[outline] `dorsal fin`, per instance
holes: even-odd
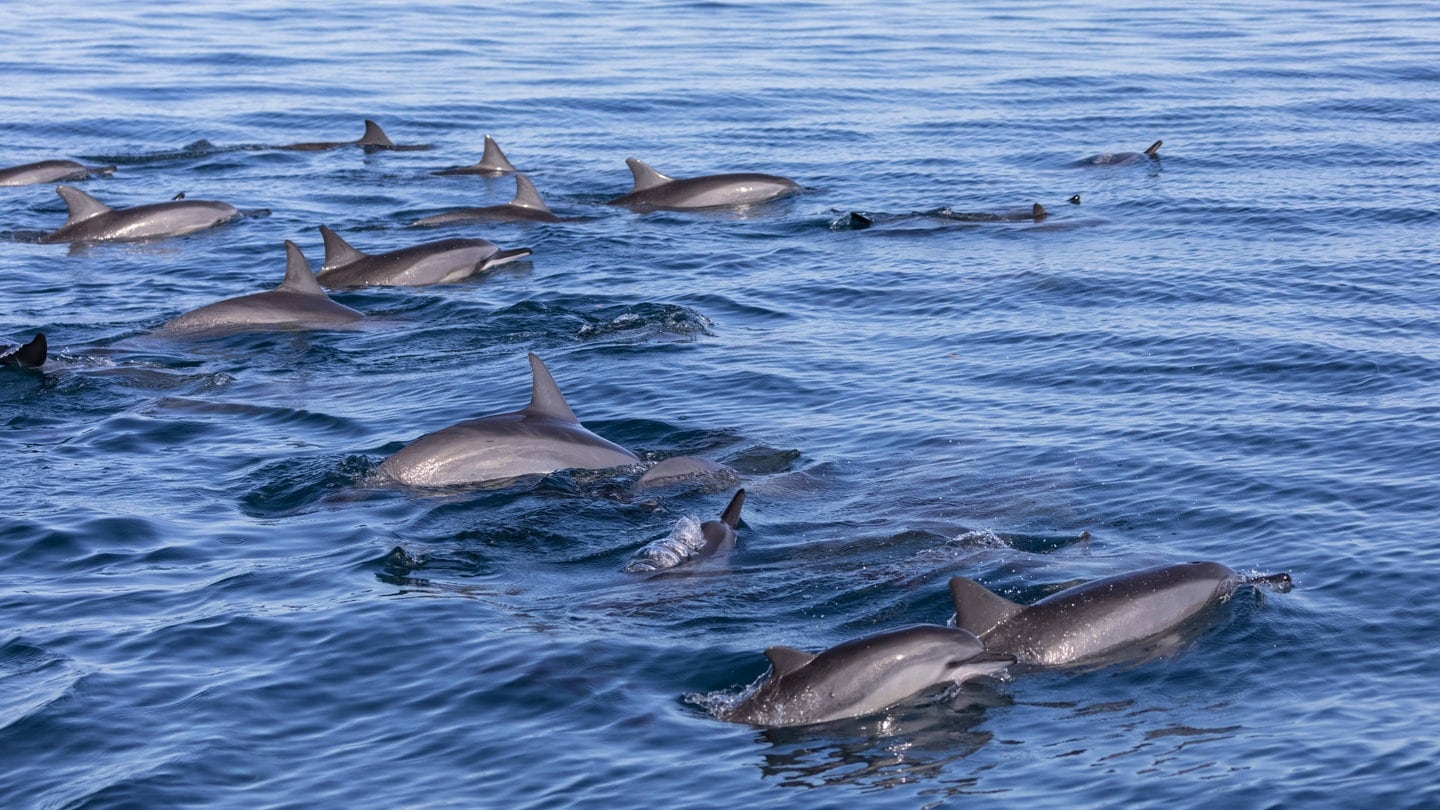
[[[949,586],[956,613],[956,626],[978,636],[982,636],[1022,610],[1024,606],[999,596],[978,583],[962,577],[952,577]]]
[[[325,295],[314,275],[305,256],[294,242],[286,239],[285,243],[287,262],[284,280],[275,290],[304,294]]]
[[[497,172],[513,172],[517,171],[516,167],[507,159],[494,139],[488,133],[484,139],[484,146],[482,156],[479,162],[474,165],[475,169]]]
[[[364,121],[365,127],[365,131],[362,137],[357,143],[363,146],[393,147],[394,143],[388,138],[379,125],[368,119]]]
[[[634,179],[634,187],[631,193],[642,191],[667,183],[673,182],[673,178],[667,176],[655,170],[640,160],[630,157],[626,162],[632,172]]]
[[[366,257],[364,253],[354,248],[335,232],[327,226],[321,225],[319,229],[324,241],[325,255],[322,269],[331,269],[358,261]]]
[[[575,423],[579,423],[542,360],[533,352],[528,356],[532,371],[532,400],[525,410],[527,416],[545,417]]]
[[[111,208],[83,191],[72,186],[63,185],[56,188],[56,193],[65,201],[69,213],[66,225],[77,223],[94,217],[112,210]]]
[[[30,342],[6,352],[0,353],[0,365],[27,368],[36,368],[43,365],[47,357],[47,341],[43,333],[37,333]]]
[[[784,676],[797,671],[807,665],[814,660],[815,655],[789,647],[781,646],[776,646],[766,649],[764,654],[770,662],[776,676]]]
[[[745,491],[742,487],[736,493],[720,517],[720,521],[730,527],[732,530],[737,528],[745,497]]]
[[[539,195],[533,184],[525,175],[517,173],[515,176],[516,180],[516,193],[510,205],[545,212],[551,211]]]
[[[1145,150],[1144,149],[1144,154],[1149,157],[1154,158],[1158,156],[1158,152],[1163,142],[1162,140],[1158,140]]]
[[[1048,213],[1044,207],[1038,202],[1033,204],[1032,209],[1032,217],[1034,221],[1038,222],[1042,221],[1048,217]]]

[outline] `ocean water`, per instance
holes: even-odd
[[[258,807],[1440,807],[1436,485],[1440,467],[1440,281],[1435,254],[1440,188],[1440,13],[1431,3],[701,2],[489,4],[65,1],[0,9],[0,167],[59,157],[118,167],[78,186],[120,207],[185,195],[270,212],[172,241],[77,248],[34,241],[66,216],[51,186],[0,188],[0,344],[48,334],[52,358],[42,371],[0,370],[0,770],[5,808]],[[1102,575],[1194,558],[1295,578],[1291,592],[1242,589],[1213,630],[1172,656],[1131,666],[988,679],[921,696],[876,716],[781,731],[721,722],[711,710],[765,673],[769,645],[818,649],[880,629],[949,619],[948,577],[971,576],[1021,602]],[[497,488],[435,493],[387,488],[370,474],[379,460],[425,432],[526,403],[529,351],[543,356],[584,425],[652,461],[688,452],[729,464],[748,492],[736,551],[692,576],[649,578],[622,572],[639,548],[724,508],[732,488],[696,484],[636,491],[636,472],[558,474]],[[535,253],[482,279],[445,286],[336,293],[368,318],[356,329],[168,340],[149,333],[180,311],[278,284],[289,238],[319,266],[323,223],[371,253],[447,236],[478,236]],[[805,193],[736,212],[638,213],[602,204],[629,189],[628,156],[675,176],[758,170],[795,178]],[[510,199],[512,179],[431,175],[476,160],[489,132],[567,223],[405,228],[420,216]],[[277,152],[266,145],[359,138],[366,117],[418,152]],[[1086,169],[1072,162],[1164,139],[1159,160]],[[936,212],[1005,213],[1041,202],[1046,221],[963,222]]]

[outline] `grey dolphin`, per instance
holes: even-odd
[[[753,687],[720,716],[725,720],[764,726],[795,726],[866,715],[881,711],[935,685],[959,682],[1000,671],[1015,661],[1013,656],[991,652],[970,631],[935,625],[916,625],[853,639],[814,655],[787,647],[772,647],[764,652],[771,664],[770,676]]]
[[[379,254],[367,254],[355,249],[328,227],[320,226],[325,248],[325,260],[316,278],[320,284],[330,289],[370,286],[420,286],[458,281],[531,254],[531,248],[503,249],[484,239],[449,239],[426,243]]]
[[[89,167],[74,161],[66,160],[47,160],[0,169],[0,186],[18,186],[82,180],[93,174],[109,175],[116,170],[116,166]]]
[[[70,186],[58,186],[56,191],[66,203],[69,214],[66,223],[55,231],[41,236],[38,241],[46,243],[63,242],[136,241],[185,235],[218,225],[240,216],[240,212],[228,203],[204,200],[175,200],[116,209],[110,207],[77,188]]]
[[[492,137],[487,134],[484,138],[484,146],[481,159],[477,163],[467,166],[441,170],[432,172],[432,174],[442,176],[478,174],[491,175],[498,175],[517,172],[516,167],[508,160]]]
[[[366,152],[379,150],[398,151],[406,151],[425,150],[430,148],[429,144],[413,145],[396,145],[373,120],[365,119],[364,124],[364,134],[358,139],[350,141],[326,142],[304,142],[275,147],[279,149],[297,151],[321,151],[350,146],[361,146]]]
[[[464,222],[483,221],[528,221],[561,222],[561,218],[555,215],[542,200],[533,184],[524,174],[515,174],[516,192],[512,201],[504,205],[461,209],[423,218],[412,223],[412,227],[427,227]]]
[[[0,367],[7,366],[25,368],[37,368],[43,365],[47,358],[47,339],[43,333],[37,333],[31,341],[25,344],[11,348],[0,350]]]
[[[285,240],[287,263],[284,279],[280,285],[270,290],[215,302],[176,317],[163,325],[160,330],[171,333],[185,333],[219,331],[240,331],[321,328],[353,322],[363,317],[362,313],[329,299],[316,280],[302,252],[293,242]]]
[[[1170,650],[1204,630],[1211,610],[1229,599],[1242,580],[1234,570],[1213,561],[1164,565],[1107,577],[1065,589],[1027,606],[1013,602],[968,579],[956,577],[949,581],[956,612],[956,625],[978,635],[989,649],[1015,655],[1021,664],[1036,668],[1089,667],[1148,657]]]
[[[790,179],[773,175],[753,173],[735,173],[676,179],[664,175],[637,159],[631,158],[626,161],[634,176],[634,189],[629,193],[608,202],[613,205],[622,205],[640,209],[688,209],[745,205],[769,201],[800,190],[800,186]]]
[[[544,363],[532,352],[528,356],[532,374],[532,392],[530,404],[522,410],[468,420],[418,438],[382,461],[375,471],[381,476],[412,487],[446,487],[506,480],[529,475],[542,475],[564,469],[599,469],[631,465],[640,461],[633,453],[590,432],[580,425]]]
[[[1134,164],[1146,159],[1159,160],[1159,149],[1164,141],[1158,140],[1142,152],[1124,152],[1099,154],[1070,163],[1071,167],[1103,166],[1118,166]]]
[[[1048,212],[1039,202],[1032,204],[1030,209],[1022,211],[988,212],[957,212],[947,207],[941,210],[938,215],[945,219],[964,222],[1018,222],[1027,221],[1040,222],[1048,218]]]
[[[737,531],[746,491],[742,488],[736,492],[718,520],[709,520],[697,526],[692,518],[684,517],[670,535],[645,545],[623,569],[629,573],[646,573],[666,570],[712,558],[724,557],[734,548],[737,538]]]
[[[738,481],[738,475],[728,466],[701,457],[688,455],[667,458],[657,463],[643,474],[636,484],[638,488],[643,488],[672,485],[688,481],[704,480],[720,482],[731,482]]]

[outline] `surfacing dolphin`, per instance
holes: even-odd
[[[721,715],[723,720],[773,727],[803,725],[874,714],[936,685],[954,683],[998,672],[1016,661],[1013,656],[988,651],[975,635],[963,629],[930,625],[916,625],[850,640],[815,655],[787,647],[772,647],[764,652],[772,667],[768,678],[755,684]]]
[[[515,173],[516,193],[511,202],[503,205],[461,209],[422,218],[412,223],[412,227],[430,227],[449,224],[479,221],[527,221],[560,222],[561,218],[555,215],[542,200],[533,184],[524,174]]]
[[[66,160],[47,160],[0,169],[0,186],[18,186],[82,180],[93,174],[108,175],[116,171],[116,166],[89,167],[74,161]]]
[[[626,161],[634,176],[634,187],[630,193],[609,201],[610,205],[622,205],[638,209],[670,209],[675,210],[741,206],[769,201],[799,191],[801,187],[792,180],[774,175],[751,173],[735,173],[676,179],[663,175],[638,159],[631,158]]]
[[[333,289],[373,286],[418,286],[454,282],[477,275],[497,266],[530,255],[532,248],[503,249],[484,239],[450,239],[435,241],[378,254],[367,254],[355,249],[329,227],[321,225],[320,230],[325,246],[325,260],[316,278],[322,286]]]
[[[1028,606],[1013,602],[968,579],[956,576],[949,581],[956,612],[956,626],[976,634],[990,650],[1014,655],[1027,668],[1092,668],[1122,661],[1145,660],[1177,648],[1207,629],[1213,610],[1227,601],[1244,581],[1234,570],[1213,561],[1164,565],[1107,577],[1062,590]],[[1288,575],[1277,575],[1268,581],[1288,583]]]
[[[44,333],[37,333],[31,341],[22,345],[0,349],[0,367],[38,368],[42,366],[47,358],[48,343]]]
[[[382,461],[375,470],[378,475],[411,487],[449,487],[507,480],[530,475],[543,475],[563,469],[601,469],[632,465],[640,461],[633,453],[590,432],[580,425],[544,363],[533,352],[528,355],[532,373],[532,393],[529,405],[518,411],[468,420],[418,438]]]
[[[505,156],[493,138],[487,134],[484,138],[484,146],[481,159],[477,163],[466,166],[434,171],[433,175],[443,176],[476,174],[491,175],[498,175],[517,172],[518,170]]]
[[[1159,161],[1158,153],[1163,141],[1158,140],[1142,152],[1131,152],[1103,153],[1075,161],[1069,165],[1073,167],[1106,166],[1120,166],[1134,164],[1146,159]]]
[[[331,300],[320,287],[303,254],[293,242],[285,240],[287,263],[284,279],[280,285],[270,290],[215,302],[179,316],[165,323],[160,330],[167,333],[228,332],[259,331],[322,328],[347,324],[361,319],[363,315],[357,311]]]
[[[204,200],[175,200],[116,209],[108,206],[74,186],[58,186],[55,191],[66,203],[69,214],[66,223],[55,231],[41,236],[38,241],[45,243],[66,242],[139,241],[185,235],[218,225],[240,216],[241,212],[228,203]]]
[[[725,557],[734,548],[737,538],[736,533],[745,496],[743,487],[736,492],[718,520],[709,520],[697,525],[692,517],[683,518],[669,535],[646,545],[623,569],[629,573],[648,573],[667,570],[708,559]]]
[[[1045,220],[1048,216],[1048,212],[1040,203],[1036,202],[1026,211],[980,212],[958,212],[948,207],[941,209],[937,216],[946,219],[955,221],[980,223],[991,222],[1022,222],[1027,221],[1040,222]]]
[[[383,150],[392,151],[410,151],[427,150],[431,148],[430,144],[408,145],[396,145],[373,120],[366,119],[364,123],[365,129],[361,138],[351,141],[298,143],[274,147],[278,149],[296,151],[321,151],[350,146],[361,146],[366,152]]]

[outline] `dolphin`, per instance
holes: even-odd
[[[109,175],[116,170],[116,166],[89,167],[74,161],[66,160],[47,160],[0,169],[0,186],[18,186],[82,180],[93,174]]]
[[[1142,152],[1124,152],[1099,154],[1070,163],[1071,167],[1105,166],[1118,166],[1135,164],[1145,159],[1159,160],[1159,149],[1164,141],[1158,140]]]
[[[365,131],[361,138],[350,141],[298,143],[275,147],[282,150],[301,151],[321,151],[350,146],[360,146],[367,152],[380,150],[397,151],[406,151],[425,150],[431,148],[429,144],[415,145],[396,145],[373,120],[364,120]]]
[[[533,352],[528,355],[532,373],[532,393],[529,405],[518,411],[468,420],[418,438],[382,461],[375,471],[381,476],[412,487],[446,487],[506,480],[529,475],[542,475],[563,469],[601,469],[636,464],[640,460],[633,453],[586,430],[579,423],[544,363]]]
[[[137,241],[185,235],[221,224],[240,216],[240,212],[228,203],[204,200],[174,200],[118,209],[113,209],[78,188],[63,185],[56,188],[56,192],[66,203],[69,215],[65,224],[55,231],[41,236],[38,241],[44,243],[67,242]]]
[[[728,466],[701,457],[688,455],[667,458],[657,463],[643,474],[636,484],[637,488],[645,488],[671,485],[689,481],[703,480],[723,482],[731,482],[738,481],[738,475]]]
[[[484,138],[484,145],[481,159],[476,163],[468,166],[446,169],[432,172],[433,175],[443,176],[476,174],[491,175],[498,175],[517,172],[516,167],[508,160],[492,137],[487,134]]]
[[[970,213],[964,212],[956,212],[949,208],[942,209],[938,215],[945,219],[966,222],[1020,222],[1027,221],[1040,222],[1048,218],[1048,212],[1038,201],[1029,209],[1024,211],[1004,212],[995,213],[989,212]]]
[[[634,189],[629,193],[609,201],[610,205],[622,205],[640,209],[669,209],[673,210],[745,205],[769,201],[800,190],[800,186],[789,179],[773,175],[753,173],[735,173],[676,179],[663,175],[638,159],[631,158],[626,161],[634,176]]]
[[[447,239],[418,245],[378,254],[367,254],[355,249],[331,229],[322,225],[320,230],[325,246],[325,260],[316,278],[320,284],[331,289],[372,286],[419,286],[458,281],[531,254],[531,248],[503,249],[484,239]]]
[[[623,569],[629,573],[645,573],[673,569],[679,566],[728,555],[735,546],[740,515],[746,491],[742,488],[736,492],[718,520],[709,520],[697,526],[692,518],[683,518],[669,536],[645,545]]]
[[[47,339],[43,333],[37,333],[29,343],[14,347],[0,349],[0,367],[38,368],[43,365],[47,358]]]
[[[770,727],[803,725],[874,714],[938,684],[955,683],[1000,671],[1016,661],[1012,655],[989,651],[975,635],[963,629],[930,625],[915,625],[853,639],[814,655],[788,647],[772,647],[764,652],[771,665],[769,677],[753,686],[719,716],[724,720]]]
[[[563,221],[552,212],[540,197],[533,184],[524,174],[515,173],[516,193],[511,202],[503,205],[461,209],[422,218],[413,223],[411,227],[428,227],[456,223],[480,221],[525,221],[558,222]]]
[[[968,579],[956,576],[949,581],[956,612],[955,625],[977,635],[989,649],[1014,655],[1027,668],[1091,667],[1160,654],[1196,637],[1206,626],[1212,610],[1227,601],[1243,581],[1235,571],[1216,562],[1190,562],[1159,566],[1098,579],[1057,592],[1030,605],[1017,604]]]
[[[330,327],[362,319],[363,314],[330,299],[317,282],[304,255],[293,242],[285,240],[287,263],[284,279],[280,285],[270,290],[229,299],[203,306],[166,322],[160,329],[165,332],[180,333],[223,331],[260,331]]]

